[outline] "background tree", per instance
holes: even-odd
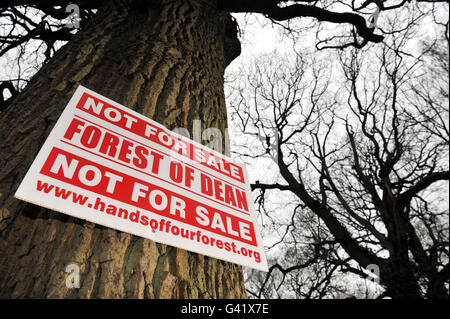
[[[382,11],[396,10],[406,5],[407,0],[391,6],[373,0],[357,4],[353,1],[207,1],[203,0],[169,1],[132,0],[122,1],[72,1],[80,7],[81,30],[67,30],[67,1],[0,1],[1,33],[0,54],[15,64],[0,86],[3,95],[0,122],[0,257],[0,293],[2,297],[137,297],[160,298],[187,297],[209,298],[245,296],[241,267],[163,245],[88,223],[16,200],[13,195],[26,171],[76,87],[82,84],[171,128],[184,127],[191,129],[193,119],[200,119],[205,127],[217,127],[223,131],[226,126],[226,113],[223,86],[224,69],[240,52],[235,21],[231,20],[230,12],[246,12],[262,14],[276,23],[306,18],[341,26],[342,37],[332,36],[334,45],[363,47],[366,43],[380,43],[385,36],[366,23],[367,7],[378,3]],[[64,268],[69,262],[81,265],[81,289],[66,289]],[[30,71],[25,73],[21,63],[24,59],[32,62]],[[68,41],[60,50],[62,42]]]
[[[229,95],[232,117],[249,139],[257,133],[257,138],[237,148],[242,158],[269,171],[267,158],[271,158],[279,176],[257,176],[252,188],[260,193],[257,198],[261,219],[266,229],[266,239],[273,237],[267,248],[279,247],[273,255],[268,275],[249,272],[249,293],[255,297],[280,297],[284,296],[308,298],[341,297],[356,295],[360,297],[426,298],[448,298],[449,271],[448,256],[448,182],[450,175],[448,168],[449,145],[448,140],[448,35],[417,46],[421,29],[432,12],[416,12],[415,16],[394,15],[387,23],[393,35],[381,45],[335,53],[327,64],[324,56],[301,54],[286,58],[277,58],[276,54],[258,58],[251,68],[240,69],[241,81],[230,82]],[[380,288],[369,282],[368,290],[351,284],[354,275],[380,283]],[[392,31],[405,21],[408,25],[400,33]],[[338,60],[340,70],[333,68]]]

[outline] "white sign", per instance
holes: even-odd
[[[15,197],[53,210],[162,243],[265,271],[268,270],[245,166],[234,162],[229,158],[182,136],[168,130],[163,126],[125,107],[80,85],[72,97],[16,192]]]

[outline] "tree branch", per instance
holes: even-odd
[[[258,182],[260,181],[256,181],[256,183],[250,185],[252,191],[256,189],[260,189],[264,190],[271,189],[277,189],[283,191],[287,190],[291,190],[290,186],[288,185],[281,185],[277,183],[271,184],[263,184]]]
[[[296,4],[282,7],[278,6],[281,1],[271,0],[219,0],[218,5],[223,9],[232,12],[245,12],[260,13],[265,15],[269,18],[278,21],[283,21],[301,17],[310,17],[315,18],[319,21],[344,24],[346,23],[354,26],[359,36],[370,42],[378,43],[383,41],[384,37],[374,33],[374,29],[368,28],[364,17],[356,13],[344,12],[345,13],[331,11],[318,7],[314,5]]]
[[[420,180],[413,186],[403,193],[399,195],[398,202],[400,205],[404,205],[408,203],[414,196],[434,183],[441,180],[450,180],[450,171],[444,171],[442,172],[436,172],[428,175],[424,177]]]

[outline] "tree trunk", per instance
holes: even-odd
[[[38,151],[76,88],[80,84],[133,109],[161,123],[169,128],[184,127],[191,130],[193,119],[201,119],[203,127],[218,127],[223,133],[227,123],[223,84],[224,68],[239,54],[240,49],[230,15],[215,8],[214,1],[190,0],[176,1],[140,1],[107,1],[99,10],[96,16],[35,75],[23,92],[16,97],[0,117],[0,285],[0,297],[9,298],[246,298],[241,266],[206,257],[94,224],[14,199],[13,195]],[[80,267],[80,288],[66,288],[66,266],[73,263]]]
[[[399,263],[391,262],[381,273],[381,283],[385,286],[387,291],[387,295],[394,299],[423,299],[423,296],[421,294],[419,285],[416,278],[415,279],[409,260]]]

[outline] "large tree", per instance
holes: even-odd
[[[364,12],[367,6],[375,4],[382,10],[395,10],[409,1],[387,6],[378,1],[366,1],[356,5],[354,1],[224,1],[187,0],[183,1],[130,1],[56,1],[1,1],[0,5],[3,33],[0,39],[0,54],[4,55],[15,49],[23,49],[34,40],[38,41],[44,55],[42,68],[22,88],[20,78],[2,84],[0,146],[0,297],[137,297],[160,298],[189,297],[200,298],[245,297],[241,267],[195,254],[82,221],[14,199],[13,195],[25,173],[76,87],[81,84],[146,115],[170,128],[181,127],[191,128],[193,119],[200,119],[205,127],[217,127],[223,132],[226,126],[226,114],[223,86],[224,69],[240,52],[236,27],[229,12],[251,12],[263,14],[274,22],[306,17],[349,27],[337,45],[361,47],[370,42],[377,43],[384,39],[372,25],[366,23]],[[78,33],[71,31],[60,20],[69,16],[65,9],[72,2],[80,6],[81,29]],[[66,289],[64,269],[71,262],[81,266],[81,289]],[[56,41],[69,41],[54,54]],[[2,90],[10,90],[11,99],[5,100]]]

